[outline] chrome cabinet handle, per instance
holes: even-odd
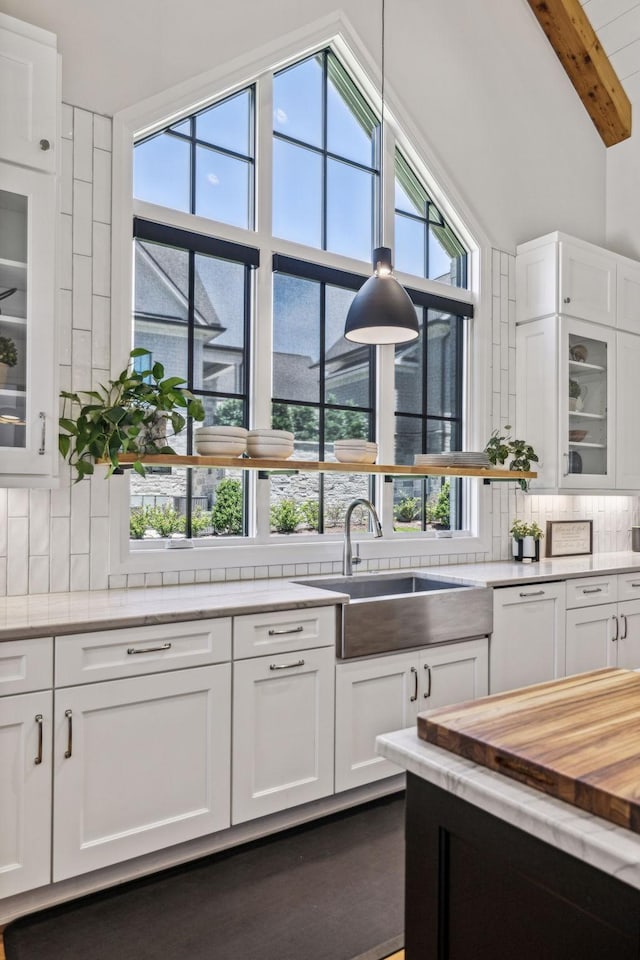
[[[537,590],[539,591],[527,592],[529,593],[521,592],[518,594],[522,598],[540,596],[545,594],[545,590]]]
[[[613,615],[611,620],[615,621],[615,628],[616,626],[615,635],[611,638],[612,642],[614,642],[618,641],[619,637],[619,623],[617,615]]]
[[[41,764],[43,759],[43,715],[38,713],[35,717],[35,721],[38,726],[38,747],[37,754],[34,760],[34,764],[37,765]]]
[[[432,684],[432,675],[431,668],[428,664],[424,664],[424,668],[427,672],[428,683],[427,690],[424,694],[424,698],[426,699],[430,698],[431,694]]]
[[[43,411],[39,411],[39,418],[41,422],[41,442],[40,447],[38,451],[39,455],[44,455],[46,448],[46,413]]]
[[[268,630],[268,636],[278,636],[296,634],[302,632],[304,628],[302,625],[296,626],[298,627],[279,630],[274,628]]]
[[[66,709],[64,715],[67,720],[68,724],[67,739],[67,748],[63,756],[67,759],[72,756],[72,742],[73,738],[72,717],[72,709]]]
[[[410,702],[415,702],[418,697],[418,672],[415,667],[411,667],[411,672],[414,677],[414,693],[410,698]]]
[[[170,641],[163,644],[146,648],[137,648],[131,647],[126,650],[128,655],[144,654],[154,652],[159,652],[171,649],[172,645]]]
[[[621,614],[620,616],[623,622],[623,632],[621,635],[620,639],[624,640],[627,638],[628,628],[627,617],[625,614]]]
[[[296,660],[296,663],[269,663],[269,670],[291,670],[292,667],[304,667],[304,660]]]

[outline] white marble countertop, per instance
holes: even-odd
[[[444,576],[453,581],[481,586],[497,587],[518,584],[592,576],[640,571],[640,552],[622,551],[582,556],[545,559],[530,564],[514,561],[500,561],[474,564],[446,565],[427,569],[440,576]]]
[[[413,727],[377,737],[378,752],[410,772],[512,825],[640,890],[640,835],[609,822],[445,750],[422,741]]]
[[[0,641],[77,633],[129,626],[146,625],[195,619],[339,604],[349,599],[346,595],[301,585],[284,580],[260,580],[187,585],[33,595],[0,599]]]

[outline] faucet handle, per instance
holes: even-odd
[[[359,554],[359,544],[360,543],[356,542],[353,547],[352,561],[352,565],[358,565],[362,563],[362,559]]]
[[[362,563],[363,562],[361,557],[357,555],[356,555],[352,557],[352,565],[357,565]]]

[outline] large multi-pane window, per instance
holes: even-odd
[[[452,529],[464,527],[464,486],[459,480],[395,478],[389,486],[364,473],[296,472],[295,461],[335,461],[334,441],[341,438],[386,439],[378,461],[411,464],[416,454],[460,449],[464,440],[465,319],[472,315],[468,294],[456,300],[456,289],[467,287],[467,251],[398,145],[388,174],[395,188],[395,204],[389,215],[397,271],[413,278],[408,288],[420,322],[420,339],[388,351],[346,341],[342,333],[349,304],[368,275],[372,248],[379,244],[382,218],[380,180],[381,129],[378,114],[330,48],[276,72],[137,141],[134,151],[134,340],[205,402],[206,424],[286,428],[296,436],[290,470],[248,477],[241,469],[164,467],[131,479],[131,537],[146,541],[187,536],[201,542],[222,537],[277,538],[292,534],[306,538],[341,533],[347,504],[356,497],[367,497],[388,513],[385,530],[422,535],[440,526],[445,506]],[[180,453],[193,453],[193,424],[170,444]],[[269,192],[271,224],[258,223],[256,201]],[[380,383],[394,380],[395,403],[380,401]],[[265,137],[257,135],[266,122],[270,128],[271,156],[262,169]],[[448,285],[442,296],[433,295],[433,280]],[[267,297],[262,271],[270,271],[271,293]],[[271,116],[255,106],[271,99]]]

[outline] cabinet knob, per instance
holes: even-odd
[[[49,140],[44,138],[40,139],[39,143],[40,147],[41,150],[46,152],[47,151],[51,148],[51,144]]]
[[[571,302],[571,298],[569,297],[565,297],[563,301],[566,305],[567,304]]]

